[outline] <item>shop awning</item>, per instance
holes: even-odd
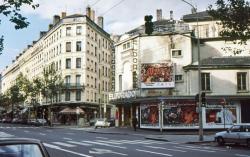
[[[67,107],[61,111],[59,112],[62,114],[77,114],[77,109],[78,111],[79,114],[84,114],[85,113],[84,110],[79,107],[80,108],[73,108]]]

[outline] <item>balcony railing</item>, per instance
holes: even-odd
[[[82,89],[83,90],[84,89],[84,85],[79,83],[65,83],[64,85],[64,89]]]

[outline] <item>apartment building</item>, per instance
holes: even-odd
[[[226,41],[219,36],[219,30],[222,28],[205,12],[201,12],[197,14],[184,15],[182,21],[176,21],[171,18],[173,12],[171,12],[170,19],[166,20],[159,18],[154,23],[154,32],[149,36],[145,35],[143,25],[122,35],[117,43],[115,43],[115,51],[116,55],[115,62],[115,92],[110,93],[110,102],[114,103],[117,107],[116,116],[118,125],[121,126],[131,125],[131,121],[134,116],[138,119],[140,128],[163,129],[195,129],[199,127],[198,123],[199,119],[196,96],[198,92],[198,74],[197,57],[198,55],[197,34],[199,31],[201,62],[201,89],[206,95],[206,103],[202,107],[202,119],[203,127],[208,129],[229,127],[234,123],[250,123],[250,118],[248,114],[250,109],[249,104],[249,70],[250,65],[249,44],[245,45],[236,45],[230,41]],[[159,11],[157,11],[157,17],[161,17]],[[242,53],[233,53],[240,49]],[[196,38],[190,36],[194,33]],[[199,20],[197,25],[197,17]]]
[[[76,109],[76,107],[80,107],[83,111],[85,120],[89,120],[92,118],[97,117],[110,116],[111,107],[108,103],[108,92],[110,88],[111,58],[111,51],[112,53],[110,36],[103,28],[103,17],[98,17],[98,24],[95,23],[94,11],[88,7],[86,10],[86,15],[80,14],[67,15],[64,11],[61,16],[55,15],[53,19],[53,23],[49,25],[48,31],[44,32],[40,32],[40,38],[27,47],[2,73],[2,81],[3,93],[14,83],[18,74],[22,73],[31,80],[39,76],[42,76],[43,69],[53,65],[58,73],[64,78],[65,87],[62,94],[58,94],[57,99],[53,100],[53,107],[52,109],[54,120],[59,122],[62,116],[60,112],[61,111],[66,108]],[[39,104],[47,111],[50,104],[44,98],[40,98]]]

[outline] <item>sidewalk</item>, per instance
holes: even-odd
[[[199,141],[198,131],[192,131],[184,130],[186,131],[181,130],[173,131],[165,131],[165,129],[162,133],[158,130],[151,130],[141,129],[137,129],[137,131],[134,131],[133,128],[128,127],[126,128],[117,128],[113,127],[109,128],[101,128],[95,129],[92,127],[88,127],[90,128],[71,128],[74,130],[80,130],[91,133],[106,134],[128,135],[141,136],[147,139],[162,141],[172,142],[181,143],[198,143],[203,142],[201,143],[206,143],[214,141],[214,134],[210,132],[204,132],[204,139],[203,141]]]

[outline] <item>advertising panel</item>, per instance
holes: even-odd
[[[226,106],[224,109],[222,106],[216,105],[206,106],[206,123],[209,125],[224,124],[224,122],[229,125],[230,124],[236,123],[237,119],[236,118],[236,106]]]
[[[198,118],[199,120],[198,114],[196,111],[196,106],[194,105],[189,105],[191,104],[186,105],[182,104],[184,105],[175,105],[173,106],[169,105],[165,105],[163,109],[163,125],[166,126],[196,126],[198,123]]]
[[[174,64],[170,63],[161,63],[157,64],[149,63],[147,64],[142,64],[141,67],[141,88],[172,88],[175,86],[174,69]]]
[[[141,109],[141,127],[151,127],[149,128],[155,127],[159,127],[159,109],[157,103],[155,104],[146,104],[142,105],[140,109]]]

